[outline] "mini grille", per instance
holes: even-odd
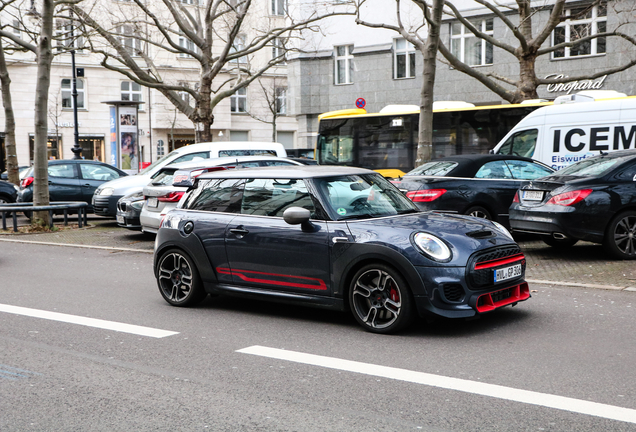
[[[508,246],[485,250],[475,254],[471,260],[470,271],[470,281],[473,286],[479,288],[494,284],[493,283],[493,269],[491,268],[479,270],[474,270],[476,264],[505,258],[509,256],[520,254],[522,250],[516,245]],[[522,274],[525,274],[525,261],[522,265]]]
[[[463,300],[465,292],[462,286],[458,284],[445,284],[443,288],[444,295],[447,301],[452,302],[458,302]]]
[[[508,288],[503,290],[492,293],[491,294],[492,301],[495,303],[507,299],[511,296],[512,292],[512,288]]]

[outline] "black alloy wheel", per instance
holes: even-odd
[[[411,322],[413,313],[411,295],[404,279],[393,269],[380,263],[365,266],[354,275],[349,291],[349,300],[354,317],[365,330],[375,333],[391,334],[405,327]]]
[[[542,236],[541,238],[544,243],[552,247],[559,249],[566,249],[571,247],[575,245],[578,241],[577,239],[570,238],[558,239],[551,236]]]
[[[489,211],[483,207],[479,206],[473,206],[468,209],[465,213],[467,215],[479,218],[487,219],[488,220],[492,220],[492,217]]]
[[[615,257],[621,259],[636,259],[636,211],[630,210],[618,214],[609,224],[604,241],[605,248]]]
[[[170,249],[161,256],[156,277],[160,293],[167,302],[175,306],[190,306],[198,303],[206,297],[206,293],[203,288],[200,278],[191,258],[184,252],[178,249]]]

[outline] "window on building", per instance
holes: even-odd
[[[133,26],[128,25],[124,25],[118,27],[119,39],[120,42],[129,53],[133,56],[137,56],[142,49],[141,42],[138,35]]]
[[[231,109],[231,113],[243,113],[247,112],[247,95],[246,88],[244,87],[239,89],[230,97]]]
[[[280,57],[284,58],[285,54],[284,38],[275,38],[272,42],[273,46],[272,47],[272,59],[276,59]],[[286,64],[285,60],[278,64]]]
[[[552,37],[552,42],[553,46],[566,42],[573,42],[579,39],[605,32],[607,28],[607,7],[605,3],[591,7],[582,7],[569,9],[565,11],[566,20],[557,26],[553,32]],[[602,54],[606,52],[606,37],[599,37],[587,41],[575,46],[562,48],[553,52],[553,58],[564,58]]]
[[[275,15],[282,16],[286,14],[286,0],[271,0],[271,11],[272,15]]]
[[[61,84],[62,106],[63,109],[73,109],[73,103],[72,92],[71,79],[62,79]],[[76,79],[77,99],[77,109],[85,109],[85,91],[84,80],[78,78]]]
[[[19,38],[21,37],[20,23],[19,20],[15,19],[14,19],[12,23],[11,29],[10,29],[13,34]]]
[[[195,45],[193,41],[192,41],[184,35],[180,33],[179,40],[179,46],[195,53],[197,53],[197,46]],[[178,57],[185,58],[192,58],[192,56],[186,52],[180,52]]]
[[[334,66],[335,84],[351,84],[353,76],[353,45],[348,45],[344,46],[335,46],[335,59]]]
[[[121,81],[121,100],[128,101],[142,101],[142,89],[141,85],[135,82],[129,81]]]
[[[189,93],[186,91],[180,91],[179,94],[180,98],[188,105],[190,105],[190,93]],[[180,82],[179,85],[190,88],[189,87],[189,84],[185,82]]]
[[[401,37],[400,39],[394,39],[394,47],[393,45],[394,53],[394,78],[398,79],[401,78],[411,78],[415,76],[415,49],[413,45]]]
[[[286,91],[287,89],[283,87],[276,87],[275,90],[275,97],[276,95],[275,105],[276,113],[279,114],[286,114]]]
[[[84,40],[82,36],[78,35],[78,31],[75,25],[71,25],[71,21],[68,19],[57,19],[55,22],[55,43],[57,52],[62,52],[71,49],[75,49],[76,52],[81,53],[84,45]]]
[[[246,46],[246,36],[243,34],[238,34],[235,38],[231,48],[230,49],[229,54],[233,54],[245,50]],[[233,63],[246,64],[247,62],[247,56],[242,56],[232,60]]]
[[[479,38],[474,34],[460,22],[451,23],[451,51],[453,55],[463,62],[471,66],[489,65],[493,63],[493,45],[485,40]],[[482,19],[470,20],[471,24],[478,30],[487,35],[493,36],[493,18],[488,19]]]
[[[177,0],[183,4],[194,5],[198,4],[198,0]]]

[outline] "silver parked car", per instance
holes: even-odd
[[[177,178],[181,175],[195,178],[203,173],[227,169],[272,166],[298,166],[302,163],[286,158],[270,156],[243,156],[241,157],[226,157],[195,161],[168,165],[164,167],[153,176],[150,183],[143,188],[144,201],[139,218],[142,231],[148,233],[156,233],[163,217],[166,213],[176,207],[188,186],[175,186]]]

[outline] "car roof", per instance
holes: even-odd
[[[55,160],[49,160],[47,164],[52,165],[66,163],[82,163],[97,164],[108,165],[100,161],[81,159],[60,159],[62,160],[57,159]]]
[[[201,159],[171,164],[162,167],[161,170],[170,169],[182,169],[202,167],[210,167],[224,165],[239,162],[237,163],[255,161],[286,161],[290,162],[290,165],[299,165],[301,164],[288,158],[274,156],[259,155],[255,156],[246,156],[224,157]]]
[[[334,166],[300,165],[298,166],[272,167],[265,167],[251,168],[248,170],[230,170],[218,171],[201,175],[198,179],[219,178],[280,178],[278,179],[314,178],[353,175],[374,174],[380,175],[374,171],[362,168]]]
[[[512,155],[492,154],[463,154],[461,155],[456,155],[439,158],[432,160],[431,162],[449,161],[458,162],[457,166],[447,173],[446,177],[465,177],[469,178],[474,176],[477,172],[485,163],[500,160],[517,160],[536,163],[542,165],[544,165],[530,158]]]

